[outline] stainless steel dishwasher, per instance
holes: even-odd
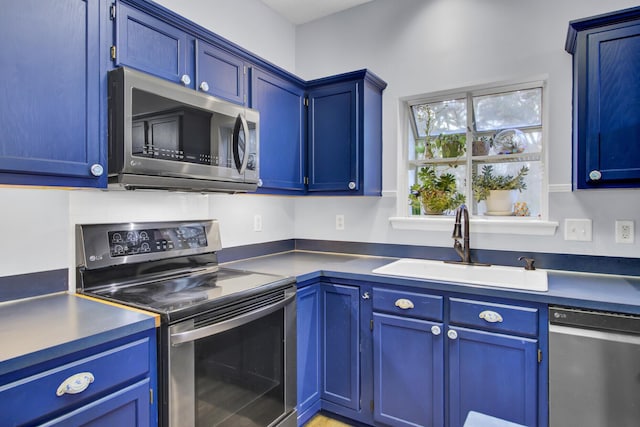
[[[640,423],[640,317],[613,313],[554,307],[549,308],[549,407],[550,427],[638,427]]]

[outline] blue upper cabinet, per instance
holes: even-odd
[[[245,104],[245,81],[246,69],[241,58],[230,54],[221,49],[202,41],[197,41],[196,56],[196,83],[197,89],[210,94],[238,104]]]
[[[260,177],[261,181],[260,192],[281,192],[302,193],[306,190],[304,179],[306,159],[305,139],[306,108],[304,104],[304,90],[301,85],[256,68],[252,69],[251,89],[251,107],[260,111]]]
[[[125,65],[189,87],[194,87],[193,56],[193,49],[194,39],[183,31],[142,11],[123,3],[118,3],[114,12],[116,16],[116,36],[115,53],[112,49],[112,58],[116,66]]]
[[[0,141],[0,183],[57,186],[106,187],[106,75],[101,72],[101,53],[108,54],[100,42],[100,21],[107,19],[108,7],[104,1],[66,0],[47,2],[28,0],[3,4],[0,23],[5,35],[0,42],[3,54],[0,69],[0,127],[2,134]]]
[[[241,57],[192,34],[201,35],[192,24],[164,9],[154,8],[149,4],[137,1],[130,4],[119,2],[115,11],[116,17],[116,42],[113,60],[116,66],[125,65],[238,104],[246,105],[246,75],[244,61]]]
[[[382,186],[382,91],[387,85],[369,71],[360,71],[309,82],[308,103],[308,192],[314,194],[381,195]]]
[[[573,115],[574,162],[573,173],[574,188],[640,187],[640,6],[612,13],[570,22],[566,45],[566,50],[573,55],[574,110]]]

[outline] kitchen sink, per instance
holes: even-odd
[[[548,290],[547,272],[543,270],[526,270],[522,267],[514,267],[494,265],[489,266],[446,263],[442,261],[414,259],[401,259],[372,270],[374,274],[452,282],[474,285],[547,292]]]

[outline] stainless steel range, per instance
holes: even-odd
[[[160,425],[174,427],[209,426],[259,427],[296,425],[296,347],[295,280],[291,278],[218,267],[217,252],[222,248],[217,220],[77,225],[77,292],[158,313],[162,319],[158,334],[158,376]]]

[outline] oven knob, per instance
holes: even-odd
[[[94,164],[90,167],[90,171],[93,176],[98,177],[103,175],[104,171],[104,169],[102,165],[98,164]]]
[[[186,86],[190,85],[191,81],[190,77],[186,74],[183,74],[180,79],[181,83]]]
[[[199,87],[201,91],[208,92],[209,90],[209,86],[207,82],[206,81],[202,81]]]

